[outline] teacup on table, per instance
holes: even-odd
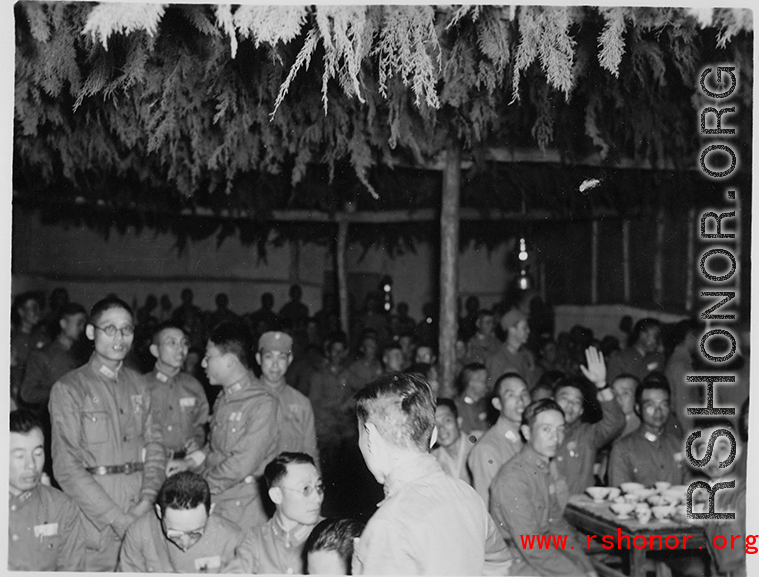
[[[668,489],[673,485],[669,482],[662,481],[658,482],[655,482],[654,485],[656,490],[660,493]]]
[[[621,489],[617,487],[609,487],[609,492],[608,497],[607,497],[609,501],[613,501],[618,497],[619,497],[621,493]]]
[[[630,493],[636,490],[645,489],[645,487],[643,484],[634,482],[628,482],[624,483],[621,483],[620,488],[625,493]]]
[[[635,508],[635,505],[630,503],[614,503],[610,505],[611,509],[619,519],[628,519]]]
[[[647,524],[651,520],[652,512],[650,508],[646,508],[644,509],[636,510],[636,516],[638,521],[642,524]]]
[[[663,520],[669,517],[673,514],[675,510],[673,506],[669,505],[665,506],[659,505],[660,506],[655,506],[651,509],[655,518],[659,520]]]
[[[586,488],[586,493],[592,497],[594,501],[600,502],[604,500],[604,498],[609,494],[609,489],[605,487],[598,487],[594,486]]]

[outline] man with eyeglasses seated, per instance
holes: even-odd
[[[85,330],[87,338],[94,342],[94,352],[87,364],[63,376],[52,388],[49,404],[52,426],[53,473],[62,490],[75,501],[84,515],[86,542],[85,564],[87,571],[111,572],[116,568],[119,547],[129,525],[152,508],[153,501],[165,477],[166,458],[160,428],[151,415],[150,396],[144,376],[124,366],[124,360],[130,350],[134,336],[133,316],[129,305],[112,295],[93,305]]]
[[[185,471],[169,477],[159,491],[154,512],[148,512],[129,527],[120,554],[118,568],[120,572],[203,573],[217,573],[233,558],[235,548],[239,543],[243,531],[236,524],[218,515],[214,515],[208,483],[196,473]]]
[[[671,395],[669,386],[665,379],[647,377],[636,387],[635,398],[635,411],[641,419],[641,425],[637,430],[616,442],[612,449],[609,462],[609,486],[617,486],[625,482],[637,482],[649,486],[659,481],[669,482],[676,485],[685,483],[687,472],[685,464],[684,443],[679,433],[680,429],[670,426],[671,413],[670,400]]]
[[[304,453],[283,452],[268,464],[264,472],[269,497],[276,507],[274,515],[266,524],[249,530],[237,549],[235,557],[223,571],[227,573],[268,574],[300,574],[304,573],[303,552],[304,545],[312,530],[321,519],[321,508],[324,490],[321,477],[311,456]]]

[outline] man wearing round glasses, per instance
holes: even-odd
[[[304,570],[302,551],[306,540],[315,526],[322,518],[320,513],[324,490],[321,477],[311,457],[305,453],[283,452],[267,465],[264,474],[268,489],[268,494],[276,508],[274,516],[264,525],[250,529],[246,534],[237,550],[235,559],[225,568],[225,572],[253,574],[302,574]]]
[[[214,515],[208,483],[198,474],[187,471],[168,477],[159,491],[154,513],[148,513],[132,524],[126,534],[119,558],[119,572],[199,573],[217,573],[234,557],[234,551],[240,540],[241,530],[236,524],[218,515]]]
[[[165,475],[165,455],[160,428],[153,421],[150,410],[150,396],[144,377],[123,364],[134,339],[133,317],[129,305],[115,297],[108,297],[93,305],[85,336],[94,342],[94,352],[87,364],[63,376],[52,388],[49,405],[52,425],[52,448],[54,475],[62,489],[77,503],[85,518],[86,550],[86,570],[108,572],[116,568],[120,544],[129,525],[150,510]]]

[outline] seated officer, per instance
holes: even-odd
[[[209,419],[209,405],[203,387],[193,376],[181,371],[188,354],[189,344],[183,330],[170,323],[163,323],[156,328],[150,350],[156,361],[153,371],[146,375],[150,391],[153,417],[162,428],[164,445],[173,459],[180,459],[185,457],[187,453],[202,448],[205,442],[204,426]]]
[[[202,363],[211,385],[221,385],[223,390],[216,402],[211,422],[209,441],[203,449],[190,454],[182,461],[172,460],[170,473],[191,467],[204,476],[210,487],[217,512],[246,529],[265,523],[267,518],[259,493],[257,479],[262,474],[266,463],[277,453],[281,425],[279,403],[276,398],[255,379],[249,368],[249,356],[251,349],[251,337],[245,325],[223,322],[211,331]]]
[[[364,523],[351,519],[326,519],[318,523],[307,540],[304,549],[306,557],[306,567],[308,574],[337,575],[349,575],[351,567],[354,546],[360,537],[364,527]]]
[[[238,547],[234,559],[226,568],[224,572],[254,574],[303,574],[303,546],[314,527],[321,518],[320,513],[324,490],[320,475],[311,456],[303,453],[283,452],[267,465],[264,475],[268,488],[268,494],[276,508],[274,515],[267,523],[249,530]]]
[[[305,452],[318,461],[314,414],[311,402],[307,397],[286,383],[285,375],[292,360],[292,339],[287,333],[276,331],[268,331],[259,338],[256,359],[261,368],[261,384],[279,400],[283,427],[280,432],[279,446],[282,451]]]
[[[565,422],[562,408],[553,399],[542,399],[529,405],[523,412],[521,430],[526,443],[518,454],[502,466],[491,485],[490,510],[505,540],[513,545],[532,570],[521,574],[536,572],[540,575],[581,575],[596,574],[584,552],[584,546],[577,532],[562,516],[568,499],[567,484],[559,474],[553,459],[558,453],[564,433]],[[522,536],[549,537],[553,535],[567,536],[566,546],[559,548],[545,548],[525,546]]]
[[[241,530],[237,525],[213,513],[210,490],[205,480],[195,473],[185,471],[169,477],[159,491],[154,511],[148,512],[130,526],[125,537],[120,554],[118,568],[120,572],[202,573],[217,573],[233,557],[235,548],[241,538]]]
[[[554,398],[565,414],[565,429],[564,438],[556,458],[556,463],[559,472],[567,482],[570,495],[583,493],[587,487],[595,485],[594,474],[594,467],[599,449],[619,435],[625,427],[624,413],[615,399],[612,389],[606,386],[606,369],[603,356],[595,347],[589,347],[585,352],[587,366],[580,367],[585,377],[594,384],[597,390],[596,397],[602,409],[602,419],[596,423],[584,423],[581,419],[584,409],[583,383],[570,379],[561,380],[556,386]]]
[[[474,444],[473,438],[461,433],[461,419],[458,414],[454,401],[446,398],[439,398],[436,403],[435,422],[438,432],[437,443],[431,452],[445,473],[471,484],[472,480],[467,465],[467,459]]]
[[[492,400],[492,404],[500,414],[498,420],[494,426],[488,429],[473,449],[468,459],[469,467],[472,473],[474,487],[487,506],[489,502],[489,491],[493,479],[504,464],[521,450],[522,442],[519,431],[523,411],[530,401],[526,383],[519,374],[512,372],[503,374],[496,382],[496,396]]]
[[[609,464],[609,484],[616,487],[625,482],[637,482],[649,486],[659,481],[665,481],[676,485],[685,483],[687,470],[685,466],[684,443],[677,430],[668,425],[671,415],[669,386],[663,379],[646,379],[638,385],[635,395],[635,410],[642,422],[638,429],[615,443],[611,452]]]
[[[60,491],[40,483],[45,458],[42,425],[36,416],[28,411],[18,410],[10,413],[10,423],[9,516],[8,569],[15,571],[85,571],[85,536],[79,510],[75,503]]]

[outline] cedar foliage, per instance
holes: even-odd
[[[487,207],[501,193],[481,152],[487,146],[555,146],[570,162],[597,151],[611,164],[623,156],[651,162],[691,163],[697,146],[698,72],[707,62],[730,61],[740,66],[743,99],[734,124],[750,122],[753,36],[750,11],[718,9],[707,15],[677,8],[512,7],[496,6],[270,6],[138,5],[22,2],[16,5],[16,81],[14,187],[19,191],[51,196],[82,196],[121,206],[168,209],[199,206],[245,210],[264,216],[270,209],[297,205],[337,211],[347,199],[369,208],[433,202],[438,192],[431,186],[394,192],[385,168],[400,163],[413,165],[438,155],[449,137],[459,138],[477,163],[469,181],[479,184],[466,198]],[[740,133],[741,144],[751,135]]]

